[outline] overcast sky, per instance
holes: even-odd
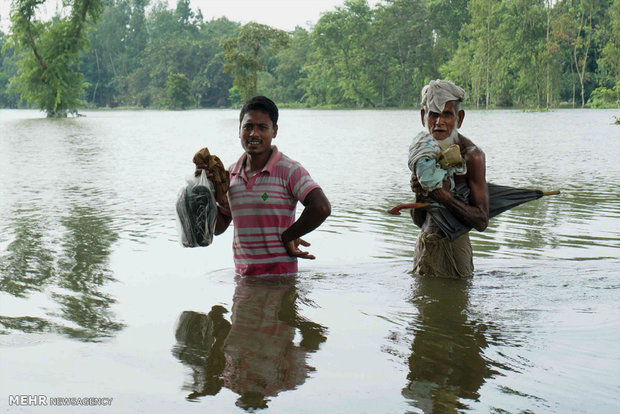
[[[294,29],[297,25],[307,28],[316,23],[323,12],[334,10],[335,6],[342,6],[345,0],[190,0],[190,5],[193,10],[200,8],[206,20],[225,16],[230,20],[245,23],[253,21],[289,31]],[[6,34],[10,25],[9,15],[11,0],[0,0],[0,27]],[[59,0],[47,0],[42,9],[46,18],[54,14]],[[369,5],[374,6],[380,0],[368,0]],[[172,8],[176,5],[176,0],[168,0]]]

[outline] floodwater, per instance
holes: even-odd
[[[479,412],[484,413],[618,413],[620,402],[620,126],[613,125],[614,110],[556,110],[545,114],[516,111],[468,111],[461,131],[486,152],[488,180],[498,184],[562,191],[561,195],[529,202],[492,219],[485,233],[472,232],[476,273],[470,281],[416,279],[410,275],[412,250],[418,233],[407,214],[392,217],[384,212],[393,205],[412,200],[406,163],[408,143],[421,128],[418,111],[338,111],[282,110],[277,145],[285,154],[303,163],[331,200],[333,213],[323,226],[306,237],[317,260],[300,262],[300,274],[295,282],[271,285],[234,280],[230,230],[208,247],[184,249],[178,241],[174,205],[195,151],[206,145],[228,165],[242,153],[237,137],[238,112],[233,110],[159,111],[89,111],[78,119],[47,120],[39,112],[2,110],[0,114],[0,404],[1,412],[152,413],[186,412],[363,413]],[[42,407],[16,405],[18,395],[41,396]],[[60,398],[112,398],[87,402],[112,406],[76,406],[80,401]]]

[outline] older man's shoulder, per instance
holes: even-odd
[[[461,152],[465,159],[467,160],[468,164],[472,162],[480,162],[484,163],[485,159],[485,155],[483,151],[469,139],[463,135],[459,134],[459,143],[461,147]]]

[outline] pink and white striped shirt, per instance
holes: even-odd
[[[295,222],[295,210],[298,201],[302,202],[311,191],[319,187],[301,164],[289,158],[278,150],[276,146],[272,146],[272,153],[264,168],[248,180],[244,169],[247,154],[243,154],[237,162],[229,168],[230,174],[230,187],[228,193],[229,209],[219,206],[222,214],[232,217],[234,229],[233,250],[236,274],[243,276],[288,276],[297,274],[297,258],[289,256],[281,240],[282,233]]]

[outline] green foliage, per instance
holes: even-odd
[[[448,36],[452,33],[443,29],[454,8],[446,7],[447,13],[438,15],[446,18],[433,21],[432,8],[427,9],[422,0],[392,0],[387,5],[378,7],[374,14],[371,31],[371,47],[366,52],[370,54],[369,59],[372,63],[370,74],[374,82],[378,87],[378,106],[408,106],[419,103],[420,91],[429,78],[438,78],[437,61],[442,59],[445,50],[439,43],[449,45]],[[435,31],[435,40],[433,36],[433,23],[442,28],[442,35]],[[439,7],[439,2],[434,2],[432,7]],[[454,20],[448,23],[458,25]],[[374,39],[384,39],[381,43]]]
[[[614,87],[615,88],[609,89],[602,86],[595,89],[592,93],[591,97],[592,99],[590,105],[593,108],[620,108],[620,78]]]
[[[100,14],[102,6],[101,0],[73,0],[71,9],[66,17],[56,17],[52,22],[42,22],[35,20],[35,13],[42,0],[14,0],[11,12],[12,31],[11,44],[19,54],[18,69],[18,76],[11,78],[11,88],[20,93],[21,97],[47,113],[47,117],[66,117],[67,112],[77,112],[77,108],[82,104],[82,95],[85,85],[82,74],[79,70],[79,56],[81,51],[89,45],[85,34],[87,21],[94,22]]]
[[[7,38],[5,34],[0,31],[0,107],[11,108],[17,108],[21,102],[18,93],[8,91],[9,79],[17,75],[17,58],[14,52],[14,48],[7,44]]]
[[[242,106],[243,102],[241,94],[237,86],[234,86],[229,89],[229,100],[231,105],[236,108],[240,108]]]
[[[234,79],[233,84],[239,91],[243,101],[257,94],[258,72],[265,67],[271,54],[275,54],[279,50],[288,46],[289,40],[287,33],[262,24],[251,22],[238,29],[236,37],[222,41],[224,59],[226,63],[223,68],[224,72],[231,72]]]
[[[280,49],[274,57],[273,61],[275,62],[269,76],[259,74],[258,85],[259,94],[264,94],[268,95],[277,102],[300,103],[305,100],[305,95],[301,85],[302,80],[304,76],[303,68],[309,58],[309,53],[311,45],[311,40],[308,31],[302,28],[298,27],[290,34],[290,40],[289,47]]]
[[[166,98],[165,103],[167,108],[172,109],[186,109],[190,107],[194,104],[191,94],[191,81],[184,74],[178,73],[172,74],[171,72],[166,82]]]
[[[312,39],[313,50],[310,56],[310,63],[303,68],[307,75],[307,81],[303,84],[309,103],[314,104],[324,103],[331,104],[344,103],[355,106],[375,106],[378,94],[372,79],[373,66],[369,54],[365,49],[371,42],[371,30],[372,12],[365,0],[346,0],[343,7],[337,7],[335,11],[323,14],[314,28]]]
[[[409,107],[418,105],[420,89],[431,79],[446,78],[466,88],[469,106],[484,107],[514,106],[538,110],[560,105],[616,106],[620,73],[620,0],[384,0],[371,7],[366,0],[349,0],[323,15],[312,29],[297,28],[289,33],[256,23],[241,24],[222,18],[205,22],[200,10],[192,9],[192,0],[176,0],[176,6],[170,7],[167,0],[66,0],[72,11],[47,23],[36,20],[34,11],[46,0],[13,0],[11,38],[0,35],[3,53],[0,59],[0,106],[19,107],[20,96],[56,117],[78,109],[83,98],[93,107],[215,107],[238,106],[251,95],[264,94],[287,106],[331,108],[358,107]],[[84,36],[86,27],[98,17],[98,24]]]
[[[609,8],[606,21],[600,26],[597,34],[601,40],[601,44],[604,45],[597,61],[598,66],[597,73],[601,87],[606,87],[613,88],[620,79],[620,0],[614,0],[613,4]]]

